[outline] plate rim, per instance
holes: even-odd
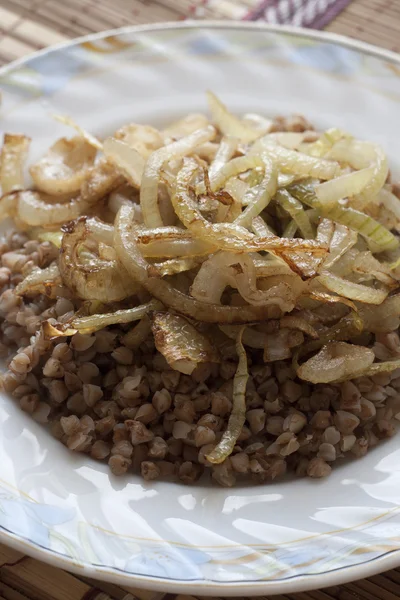
[[[270,24],[260,21],[243,21],[239,22],[235,21],[229,22],[221,20],[197,20],[190,19],[180,22],[171,21],[158,23],[127,26],[115,28],[73,38],[64,42],[51,45],[10,62],[0,68],[0,77],[37,58],[52,52],[66,49],[83,43],[96,41],[114,35],[122,35],[132,33],[143,33],[153,31],[158,31],[178,29],[203,29],[258,30],[273,33],[279,33],[290,36],[298,36],[315,40],[326,41],[359,51],[386,60],[395,64],[400,64],[400,54],[390,50],[340,34],[323,30],[314,30],[288,25],[280,25]]]
[[[0,542],[36,559],[79,575],[85,575],[112,582],[119,585],[139,586],[143,589],[172,593],[201,594],[206,596],[223,594],[229,596],[293,593],[337,585],[371,576],[400,566],[400,549],[391,551],[363,563],[349,566],[323,573],[298,575],[284,580],[273,580],[237,582],[192,582],[149,577],[126,573],[110,567],[75,562],[73,558],[61,555],[0,527]],[[167,22],[127,26],[102,31],[74,38],[61,43],[52,45],[22,57],[0,67],[0,78],[37,58],[53,52],[62,51],[80,44],[100,40],[114,35],[135,34],[160,31],[204,29],[223,30],[255,30],[327,42],[355,50],[361,53],[376,57],[396,65],[400,65],[400,53],[389,50],[333,32],[313,30],[287,25],[275,25],[258,21],[230,22],[219,20],[187,20],[180,22]]]

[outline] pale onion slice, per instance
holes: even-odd
[[[12,192],[5,195],[0,198],[0,222],[10,217],[14,217],[15,218],[18,212],[18,200],[20,192],[16,191],[17,192]]]
[[[139,232],[137,238],[139,248],[144,257],[149,258],[187,258],[204,256],[217,250],[217,246],[213,246],[199,239],[194,239],[189,235],[181,238],[173,239],[165,239],[149,238]]]
[[[319,352],[300,366],[297,371],[298,378],[315,384],[322,383],[329,383],[344,378],[342,377],[351,378],[363,369],[367,369],[373,362],[375,358],[374,352],[370,349],[362,346],[353,345],[345,342],[329,342],[321,348]]]
[[[74,336],[76,333],[87,334],[95,332],[112,325],[125,324],[140,320],[148,313],[154,310],[159,310],[163,307],[159,302],[153,300],[148,303],[127,309],[117,310],[111,313],[103,313],[80,317],[74,317],[67,323],[61,323],[45,321],[42,327],[45,339],[54,340],[60,337]]]
[[[139,223],[143,223],[143,220],[139,203],[139,198],[138,191],[128,184],[123,184],[113,191],[111,193],[108,198],[108,202],[107,205],[111,212],[115,214],[119,211],[120,207],[124,204],[127,204],[134,207],[136,214],[136,221]]]
[[[284,312],[290,312],[294,307],[296,298],[291,292],[290,288],[286,283],[282,282],[266,290],[257,289],[256,271],[252,258],[245,254],[218,252],[203,263],[191,286],[190,292],[193,297],[204,302],[215,304],[220,304],[223,291],[229,285],[238,290],[243,299],[250,304],[259,306],[276,305]]]
[[[358,373],[355,377],[372,377],[380,373],[387,373],[392,372],[400,367],[400,359],[395,360],[372,364],[371,366]]]
[[[371,182],[375,175],[375,167],[367,167],[367,168],[337,177],[316,186],[315,189],[316,195],[319,201],[325,205],[330,205],[340,201],[342,199],[354,196],[366,190],[369,183]]]
[[[228,223],[234,223],[239,216],[241,215],[242,211],[242,206],[240,202],[238,202],[228,194],[229,197],[232,201],[226,212],[227,207],[220,202],[219,207],[219,211],[217,215],[216,222],[221,222],[224,220]],[[225,195],[227,191],[216,192],[217,196]],[[225,216],[223,215],[224,209],[226,211]]]
[[[224,187],[228,180],[240,174],[253,169],[260,168],[265,169],[265,163],[262,156],[256,155],[246,155],[244,156],[240,156],[232,159],[223,165],[214,175],[210,183],[212,191],[216,191]],[[204,186],[199,185],[195,192],[199,193],[203,193],[206,191]]]
[[[161,301],[166,306],[175,311],[200,321],[215,323],[244,323],[254,321],[263,320],[270,317],[272,307],[275,311],[276,307],[262,306],[243,306],[237,307],[214,305],[199,301],[177,290],[167,281],[159,277],[159,273],[144,258],[140,252],[136,240],[138,229],[133,219],[133,210],[127,206],[122,206],[116,218],[114,240],[114,246],[120,260],[132,278],[145,287],[153,296]]]
[[[377,221],[368,215],[352,208],[344,208],[338,204],[323,208],[316,197],[313,184],[309,182],[294,183],[289,188],[290,193],[305,204],[321,211],[323,215],[356,231],[366,239],[374,252],[379,252],[392,249],[397,248],[399,244],[399,239]]]
[[[196,149],[194,154],[201,159],[203,159],[208,163],[212,162],[215,158],[219,148],[219,144],[212,142],[206,142],[203,144],[199,145]]]
[[[329,272],[323,272],[315,279],[327,289],[341,296],[364,303],[378,305],[382,303],[388,295],[388,290],[376,289],[346,280]]]
[[[400,199],[394,194],[389,190],[384,187],[380,191],[376,197],[374,201],[378,203],[383,205],[385,209],[391,212],[396,217],[397,223],[397,229],[399,228],[400,216]]]
[[[242,202],[248,206],[245,209],[235,220],[235,224],[245,227],[249,227],[253,219],[259,215],[267,206],[275,194],[277,189],[277,171],[273,164],[269,159],[265,158],[265,170],[263,178],[259,185],[253,187],[246,191]]]
[[[44,294],[48,297],[55,298],[55,287],[60,291],[62,283],[61,275],[57,264],[53,264],[43,270],[38,267],[34,268],[16,287],[14,291],[17,296],[35,296],[40,294]]]
[[[162,134],[152,126],[133,123],[129,123],[116,131],[113,137],[126,143],[140,154],[146,161],[154,151],[162,147],[164,143]]]
[[[276,132],[270,133],[266,136],[260,140],[256,141],[252,147],[252,151],[260,151],[264,147],[265,143],[271,142],[287,149],[294,150],[298,150],[306,137],[311,132],[307,131],[305,132]]]
[[[340,171],[340,167],[337,162],[319,158],[312,157],[297,151],[287,149],[277,145],[268,140],[268,135],[262,141],[264,150],[281,170],[285,173],[294,174],[301,176],[309,176],[324,180],[330,180],[339,175]]]
[[[215,347],[207,337],[201,333],[184,317],[166,312],[156,312],[153,317],[152,328],[156,348],[165,358],[171,368],[187,375],[191,375],[195,368],[201,363],[207,362],[216,363],[220,362],[220,357]]]
[[[80,197],[91,206],[95,204],[121,185],[124,181],[113,165],[109,164],[106,160],[101,159],[90,171],[81,188]]]
[[[284,238],[293,239],[295,236],[298,229],[297,223],[292,219],[289,222],[285,228],[282,233],[282,238]],[[284,256],[287,254],[285,253],[282,255]],[[303,270],[301,267],[301,272],[303,272]],[[300,272],[300,270],[299,270],[295,272]]]
[[[257,236],[262,237],[275,237],[275,235],[268,226],[267,224],[261,216],[256,216],[252,221],[251,227],[253,231]]]
[[[242,341],[243,345],[251,348],[258,349],[264,349],[266,342],[266,338],[267,334],[265,332],[259,331],[253,327],[246,326],[243,330],[242,337]],[[219,329],[229,338],[233,340],[236,340],[241,327],[237,325],[219,325]]]
[[[366,239],[372,251],[376,253],[397,248],[399,244],[398,238],[394,235],[385,227],[368,215],[359,211],[349,208],[344,208],[339,205],[335,205],[331,209],[324,211],[325,215],[333,220],[343,224],[356,231]]]
[[[317,231],[317,239],[323,243],[330,247],[331,245],[333,236],[335,232],[335,223],[327,218],[321,218],[318,224]]]
[[[305,292],[306,294],[309,284],[307,281],[305,281],[296,273],[289,269],[289,271],[285,273],[281,272],[280,274],[269,275],[258,279],[257,283],[260,290],[267,291],[281,284],[286,284],[290,291],[293,299],[294,298],[297,302]]]
[[[285,251],[281,255],[294,272],[298,274],[303,278],[308,279],[315,277],[324,261],[325,256],[317,256],[306,252]],[[309,221],[308,220],[308,215],[302,215],[298,210],[298,206],[293,204],[289,204],[289,199],[284,196],[279,198],[287,208],[291,210],[294,216],[297,216],[297,220],[293,219],[289,224],[284,233],[285,235],[289,235],[290,231],[290,225],[293,224],[292,229],[296,231],[301,222],[302,226],[308,228]],[[329,246],[333,233],[333,226],[328,225],[332,223],[326,219],[322,219],[318,225],[316,240],[323,245]],[[290,200],[298,201],[290,195]]]
[[[357,193],[354,198],[355,205],[360,210],[373,201],[387,180],[388,172],[389,171],[387,158],[383,150],[379,145],[368,142],[356,140],[343,140],[335,144],[329,154],[331,157],[336,158],[341,162],[346,162],[356,169],[365,169],[368,167],[372,167],[372,176],[370,180],[360,193]]]
[[[226,107],[212,92],[208,91],[207,94],[207,99],[213,122],[214,122],[223,135],[235,137],[243,142],[248,143],[253,141],[262,135],[261,131],[257,128],[253,128],[245,124],[237,117],[228,111]]]
[[[289,359],[292,355],[292,349],[304,343],[304,336],[302,332],[298,330],[287,329],[283,328],[272,334],[266,334],[266,342],[264,348],[263,358],[264,362],[274,362]]]
[[[357,170],[366,168],[372,164],[376,157],[376,145],[370,142],[363,141],[354,139],[350,136],[345,136],[341,139],[338,139],[333,145],[327,154],[328,158],[339,161],[342,164],[348,165]]]
[[[146,163],[142,176],[142,181],[140,191],[140,200],[144,223],[149,227],[158,227],[163,226],[163,222],[158,204],[158,191],[161,169],[166,161],[182,157],[192,152],[201,144],[211,140],[215,137],[215,129],[210,126],[206,128],[196,131],[188,136],[161,148],[153,152],[149,157]]]
[[[243,331],[242,340],[243,345],[256,349],[261,349],[265,350],[267,347],[265,358],[266,362],[273,362],[281,359],[278,357],[291,358],[291,349],[303,343],[304,339],[303,334],[298,327],[291,327],[279,329],[273,334],[258,330],[255,325],[254,327],[246,326]],[[219,329],[230,339],[236,339],[240,326],[234,325],[219,325]],[[298,330],[290,333],[289,329],[296,329]]]
[[[341,140],[345,140],[347,145],[353,139],[348,133],[336,128],[332,128],[320,134],[322,135],[315,142],[302,144],[300,148],[301,151],[312,156],[321,158],[327,156],[331,157],[329,154],[335,144],[338,144]],[[335,159],[340,162],[339,158]]]
[[[251,128],[260,132],[260,135],[265,135],[270,131],[273,126],[273,120],[262,116],[258,114],[254,113],[247,113],[243,115],[242,122],[246,125],[250,126]]]
[[[126,324],[143,318],[143,316],[154,310],[159,310],[163,307],[157,300],[152,300],[148,303],[127,309],[117,310],[111,313],[94,314],[89,316],[81,317],[72,319],[70,325],[80,333],[84,334],[91,333],[112,325],[121,324]]]
[[[85,217],[81,220],[85,220],[88,231],[93,238],[95,240],[99,243],[102,243],[108,246],[112,246],[113,242],[114,230],[114,226],[110,224],[104,222],[96,217]]]
[[[374,277],[379,281],[389,287],[395,288],[398,287],[399,283],[397,279],[393,277],[393,274],[388,266],[383,264],[373,256],[371,252],[367,251],[360,252],[355,259],[353,265],[353,270],[355,273],[359,273]]]
[[[131,185],[136,188],[140,188],[142,176],[145,165],[145,160],[143,157],[135,148],[131,147],[124,141],[109,137],[104,142],[104,153],[108,161],[112,163],[116,167],[120,174],[124,176]]]
[[[117,257],[115,250],[110,246],[101,242],[99,242],[98,247],[98,256],[101,260],[108,261],[114,261],[118,258]]]
[[[163,130],[162,130],[161,134],[163,137],[166,144],[177,139],[187,136],[200,129],[203,129],[209,125],[209,119],[204,114],[198,113],[192,113],[173,123]]]
[[[238,334],[236,344],[236,350],[239,360],[233,383],[233,400],[232,411],[228,421],[227,428],[218,444],[210,453],[206,455],[206,459],[213,464],[220,464],[232,453],[243,428],[246,417],[246,392],[248,377],[249,377],[246,353],[242,343],[242,338],[243,328],[241,328]]]
[[[203,262],[204,258],[200,257],[180,257],[178,258],[173,258],[160,262],[155,262],[154,266],[157,270],[163,277],[169,275],[173,275],[185,272],[195,268],[199,266]]]
[[[248,183],[236,177],[232,177],[225,183],[224,188],[234,199],[237,202],[243,205],[243,201],[245,197],[246,192],[251,188]]]
[[[256,253],[250,255],[253,261],[255,267],[257,278],[266,278],[277,275],[289,275],[297,279],[298,277],[283,260],[272,255],[268,255],[264,257]]]
[[[16,192],[18,205],[17,216],[24,223],[31,226],[51,227],[65,223],[75,219],[84,212],[88,211],[90,208],[120,184],[120,177],[113,167],[103,161],[90,169],[88,176],[83,184],[79,195],[62,203],[53,202],[55,198],[29,190]]]
[[[349,250],[357,243],[357,233],[345,226],[338,223],[329,222],[333,224],[333,231],[331,239],[329,243],[329,255],[323,263],[323,269],[329,269]]]
[[[94,257],[89,260],[83,260],[80,255],[80,249],[91,237],[91,226],[94,220],[88,220],[84,217],[65,225],[59,261],[59,267],[63,282],[70,289],[80,298],[87,300],[95,300],[106,303],[118,301],[134,295],[139,291],[140,287],[129,275],[121,264],[116,260],[107,261]]]
[[[349,276],[353,271],[353,264],[360,251],[353,247],[343,254],[343,256],[334,264],[330,270],[335,274],[344,277]]]
[[[310,290],[306,292],[306,293],[309,298],[316,301],[320,302],[324,304],[343,304],[347,306],[356,312],[356,305],[350,300],[346,298],[339,296],[333,296],[327,293],[316,290]]]
[[[17,134],[4,134],[4,138],[0,156],[0,178],[1,194],[4,196],[14,191],[20,190],[24,188],[24,167],[31,141],[29,137]]]
[[[275,197],[277,203],[281,205],[284,210],[288,213],[296,224],[302,236],[307,239],[311,239],[315,236],[309,218],[304,209],[303,205],[286,190],[278,190]]]
[[[42,242],[49,242],[51,243],[58,248],[62,247],[61,246],[63,234],[61,231],[44,231],[38,234],[38,240]]]
[[[103,147],[101,142],[94,136],[75,122],[71,117],[63,115],[53,115],[53,118],[63,124],[74,129],[78,134],[81,137],[88,143],[96,149],[101,151]]]
[[[346,314],[330,327],[319,332],[319,338],[305,343],[298,351],[298,357],[306,356],[318,350],[324,345],[331,342],[341,342],[349,340],[358,336],[362,333],[364,324],[358,313],[352,309],[350,313]],[[322,315],[320,310],[318,316],[322,322],[329,322],[325,320],[332,315],[333,320],[337,320],[338,316],[336,312],[329,308],[329,317]]]
[[[35,184],[39,190],[48,194],[56,196],[66,194],[73,194],[78,192],[88,175],[89,170],[93,165],[98,151],[82,137],[75,137],[70,139],[64,138],[59,139],[37,163],[30,167],[30,174]]]
[[[220,171],[223,166],[232,158],[236,150],[238,145],[238,141],[236,138],[228,137],[223,137],[219,145],[217,152],[214,159],[211,164],[208,171],[208,175],[211,183],[216,174]]]
[[[315,256],[308,252],[300,252],[285,250],[279,254],[290,267],[294,273],[305,279],[309,279],[315,277],[318,272],[320,265],[323,261],[324,256]],[[288,237],[294,232],[297,231],[297,225],[295,221],[291,221],[283,233]],[[291,224],[293,228],[289,228]]]
[[[319,334],[313,326],[307,321],[303,318],[299,316],[293,315],[286,315],[280,319],[280,327],[282,328],[298,330],[312,338],[315,339],[319,338]]]
[[[278,189],[285,188],[295,182],[298,177],[298,176],[290,174],[280,173],[278,175]]]
[[[263,349],[265,353],[264,358],[265,362],[272,362],[291,357],[291,349],[303,343],[304,339],[303,333],[296,327],[291,327],[279,329],[274,333],[268,333],[259,330],[255,327],[246,326],[243,331],[242,340],[243,345],[256,349]],[[231,339],[236,339],[239,330],[239,326],[231,325],[220,325],[219,328],[225,335]],[[290,329],[297,329],[297,331],[290,332]]]
[[[55,226],[75,219],[88,209],[88,204],[79,197],[71,199],[68,203],[51,203],[46,195],[39,192],[28,190],[18,192],[18,217],[26,224],[32,226]]]
[[[176,227],[161,227],[149,230],[145,229],[138,229],[136,241],[139,249],[143,256],[149,258],[174,258],[183,257],[187,258],[207,255],[217,251],[217,245],[212,245],[199,239],[194,238],[187,230]]]

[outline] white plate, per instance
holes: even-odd
[[[400,565],[400,455],[398,436],[381,445],[362,459],[337,467],[329,479],[322,481],[298,480],[256,487],[224,489],[163,483],[145,484],[138,476],[119,479],[109,475],[107,468],[70,452],[22,413],[9,398],[0,397],[0,539],[27,553],[66,569],[120,583],[176,592],[211,594],[220,596],[283,593],[330,585],[370,575]],[[3,94],[1,129],[5,131],[23,132],[33,137],[33,157],[38,156],[55,138],[65,134],[65,127],[51,120],[50,113],[67,113],[94,133],[103,134],[128,121],[163,123],[191,111],[205,110],[205,89],[212,88],[234,111],[273,114],[303,113],[320,127],[338,126],[382,144],[398,171],[400,166],[399,104],[400,98],[400,58],[396,55],[332,35],[251,24],[185,23],[127,29],[96,35],[33,56],[0,70],[0,84]]]

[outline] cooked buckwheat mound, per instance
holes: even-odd
[[[375,143],[357,140],[339,128],[317,133],[303,117],[268,119],[252,114],[238,119],[210,92],[208,97],[212,118],[194,113],[163,130],[130,122],[102,142],[65,117],[60,120],[78,131],[76,137],[59,139],[39,162],[29,167],[33,183],[27,188],[23,172],[30,140],[19,134],[5,134],[0,163],[0,220],[12,217],[16,228],[0,241],[0,353],[8,366],[1,379],[3,388],[34,419],[49,429],[67,448],[107,462],[113,474],[140,473],[146,481],[170,477],[189,485],[208,472],[219,485],[232,486],[241,481],[268,482],[287,472],[319,479],[330,473],[334,462],[344,457],[362,457],[382,439],[393,436],[400,411],[400,251],[399,247],[400,213],[399,187],[392,183],[385,154]]]

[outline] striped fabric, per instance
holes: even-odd
[[[190,6],[190,13],[197,18],[224,18],[246,20],[264,20],[273,24],[285,24],[315,28],[322,28],[328,23],[344,8],[349,4],[351,0],[198,0]]]
[[[287,24],[312,28],[322,28],[328,23],[344,8],[348,5],[350,0],[265,0],[248,16],[252,20],[263,19],[270,23],[277,24]]]

